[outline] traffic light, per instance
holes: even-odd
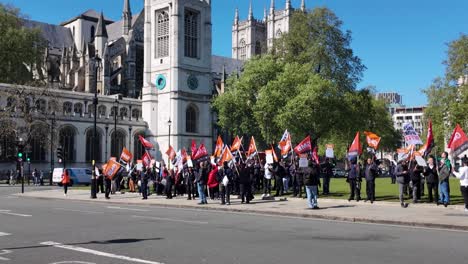
[[[24,145],[18,145],[18,151],[17,155],[18,159],[22,159],[24,150]]]
[[[30,158],[28,156],[26,159],[28,163],[30,162]]]
[[[58,147],[57,150],[57,157],[59,160],[63,160],[63,151],[62,147]]]

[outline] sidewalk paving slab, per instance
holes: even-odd
[[[260,200],[258,195],[250,204],[241,204],[240,199],[236,199],[237,196],[231,196],[231,205],[220,205],[218,200],[209,200],[207,205],[198,205],[198,200],[188,200],[184,197],[176,197],[172,199],[166,199],[162,196],[150,195],[147,200],[141,200],[141,196],[137,193],[128,193],[111,195],[111,199],[106,200],[102,194],[98,194],[98,199],[90,199],[90,194],[88,190],[69,190],[66,198],[60,188],[56,190],[36,191],[16,195],[23,197],[45,199],[54,199],[112,204],[138,205],[196,209],[260,214],[276,216],[297,217],[323,219],[352,222],[358,222],[434,228],[459,230],[468,231],[468,213],[463,211],[463,206],[457,205],[447,207],[428,204],[410,204],[408,208],[401,208],[400,203],[390,202],[378,202],[370,203],[330,199],[319,199],[320,210],[312,210],[307,208],[307,200],[298,198],[277,199],[273,201]]]

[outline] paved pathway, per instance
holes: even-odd
[[[307,203],[305,199],[291,198],[284,200],[266,201],[254,199],[251,204],[241,204],[239,199],[231,199],[231,205],[220,205],[218,201],[208,201],[208,205],[197,205],[198,200],[188,200],[184,197],[179,197],[169,200],[164,197],[152,195],[146,200],[141,200],[141,196],[136,193],[129,193],[112,195],[110,200],[104,199],[103,194],[98,194],[98,199],[93,200],[89,198],[89,190],[70,190],[66,198],[60,188],[55,190],[35,191],[17,195],[45,199],[53,199],[74,200],[101,203],[107,203],[113,206],[122,205],[150,205],[167,207],[190,208],[209,210],[226,211],[294,217],[306,217],[355,222],[365,222],[423,227],[449,229],[468,230],[468,213],[464,212],[461,205],[445,207],[428,204],[410,204],[408,208],[402,209],[398,203],[388,202],[377,202],[373,204],[361,202],[348,202],[347,200],[319,199],[320,210],[311,210],[307,208]]]

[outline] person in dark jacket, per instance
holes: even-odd
[[[320,183],[320,166],[317,164],[315,164],[310,161],[308,166],[304,171],[304,182],[306,190],[308,203],[309,208],[314,209],[319,209],[318,204],[318,188],[321,184]]]
[[[334,167],[329,158],[326,158],[324,163],[321,166],[323,174],[323,189],[322,193],[325,195],[328,195],[330,191],[329,190],[330,184],[330,180],[333,176],[333,169]]]
[[[443,204],[446,208],[450,202],[450,196],[449,175],[450,177],[452,171],[452,167],[450,161],[449,159],[448,161],[448,154],[449,153],[446,152],[442,153],[442,159],[440,160],[440,164],[438,169],[439,183],[439,199],[438,204]]]
[[[230,205],[230,196],[232,185],[232,183],[234,179],[234,174],[233,170],[229,167],[228,162],[224,162],[223,164],[223,168],[219,170],[218,175],[218,179],[221,197],[221,204],[225,204]]]
[[[437,202],[438,196],[438,177],[437,168],[435,162],[435,158],[432,156],[430,156],[427,163],[428,166],[424,168],[423,172],[427,186],[429,204],[430,203],[434,202],[434,196]]]
[[[407,162],[408,161],[404,160],[402,162],[401,160],[397,166],[396,173],[396,181],[398,182],[399,188],[399,197],[400,203],[402,208],[407,208],[408,204],[404,202],[404,193],[405,187],[409,184],[410,180],[410,176]]]
[[[174,184],[174,171],[171,169],[169,169],[167,174],[166,177],[166,182],[165,189],[166,199],[172,199],[172,187]]]
[[[367,200],[371,202],[372,204],[375,200],[375,179],[377,175],[377,169],[378,171],[377,165],[374,160],[373,158],[368,158],[366,167],[365,171],[366,187]]]
[[[208,169],[207,164],[206,162],[201,162],[199,172],[196,179],[198,192],[200,202],[197,204],[207,204],[207,200],[205,191],[208,178],[208,173],[209,173]]]
[[[283,177],[285,177],[285,169],[282,165],[277,162],[276,161],[273,165],[273,171],[275,182],[276,193],[275,196],[282,196],[283,194]]]
[[[350,162],[350,166],[348,174],[347,181],[349,183],[350,189],[350,195],[348,199],[348,201],[350,201],[356,199],[357,202],[361,199],[360,194],[360,187],[359,187],[361,179],[360,174],[360,170],[361,170],[357,162],[357,158],[353,158]]]
[[[249,168],[243,163],[241,163],[239,167],[239,171],[240,175],[239,180],[240,185],[240,189],[241,203],[250,203],[251,195],[250,179],[250,175]]]
[[[421,198],[421,180],[422,178],[421,174],[423,173],[423,169],[422,167],[415,163],[412,168],[410,174],[412,184],[413,196],[412,194],[413,199],[413,203],[417,203]]]
[[[147,168],[145,167],[143,167],[143,170],[140,175],[141,179],[141,192],[143,197],[142,200],[146,200],[148,196],[148,179]]]

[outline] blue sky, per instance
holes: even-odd
[[[442,62],[446,55],[447,43],[459,37],[461,33],[468,33],[468,20],[466,16],[468,5],[467,0],[305,0],[308,8],[325,6],[333,10],[344,23],[343,29],[352,31],[353,40],[352,44],[355,54],[361,58],[367,67],[362,81],[357,87],[375,85],[378,91],[395,91],[402,94],[406,105],[412,106],[426,104],[426,99],[420,90],[430,85],[435,77],[443,75],[444,69]],[[50,23],[57,24],[90,9],[104,12],[106,16],[116,20],[120,18],[124,0],[0,0],[4,3],[11,3],[19,8],[32,19]],[[213,53],[217,55],[231,56],[231,29],[235,7],[239,7],[241,19],[246,19],[250,0],[213,0]],[[259,18],[263,17],[263,8],[269,6],[270,0],[253,0],[254,17]],[[144,0],[131,0],[133,13],[142,10]],[[286,0],[275,0],[276,8],[284,8]],[[301,0],[292,0],[293,7],[298,7]]]

